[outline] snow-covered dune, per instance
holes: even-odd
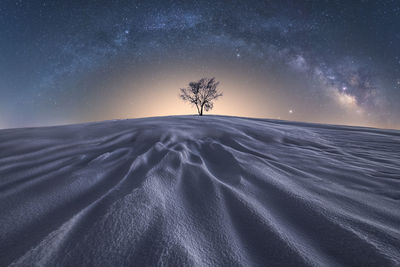
[[[214,116],[179,116],[115,121],[54,127],[0,130],[0,266],[272,266],[276,265],[289,266],[315,265],[320,266],[394,266],[400,264],[400,131],[286,122],[280,121]]]

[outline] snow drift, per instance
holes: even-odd
[[[300,123],[231,117],[209,116],[202,117],[180,116],[126,120],[53,127],[0,130],[0,266],[27,266],[247,266],[275,265],[294,266],[313,265],[322,266],[387,266],[400,264],[400,131]]]

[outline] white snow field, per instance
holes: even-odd
[[[336,126],[221,116],[172,116],[50,127],[0,130],[0,266],[313,266],[395,266],[400,264],[400,131],[355,127]]]

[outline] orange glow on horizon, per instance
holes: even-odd
[[[196,108],[179,98],[179,88],[185,87],[190,81],[194,81],[204,77],[215,77],[220,83],[219,89],[225,94],[216,101],[213,110],[204,114],[213,114],[244,117],[264,118],[332,124],[375,127],[380,128],[393,128],[393,125],[388,126],[384,124],[372,124],[363,112],[356,112],[360,110],[355,99],[335,92],[329,96],[332,100],[331,105],[336,108],[341,116],[334,114],[327,114],[319,111],[317,103],[313,106],[305,105],[297,95],[287,95],[286,90],[279,90],[278,86],[271,81],[267,83],[258,76],[249,77],[241,68],[233,66],[229,69],[216,66],[206,71],[197,71],[182,69],[152,69],[152,76],[142,75],[140,79],[129,79],[111,84],[119,90],[110,90],[110,94],[101,107],[83,117],[81,121],[98,121],[112,119],[119,119],[164,116],[197,114]]]

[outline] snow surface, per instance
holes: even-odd
[[[0,266],[209,266],[300,266],[305,265],[328,266],[392,266],[400,264],[400,131],[287,122],[279,121],[217,116],[178,116],[114,121],[66,126],[0,130]]]

